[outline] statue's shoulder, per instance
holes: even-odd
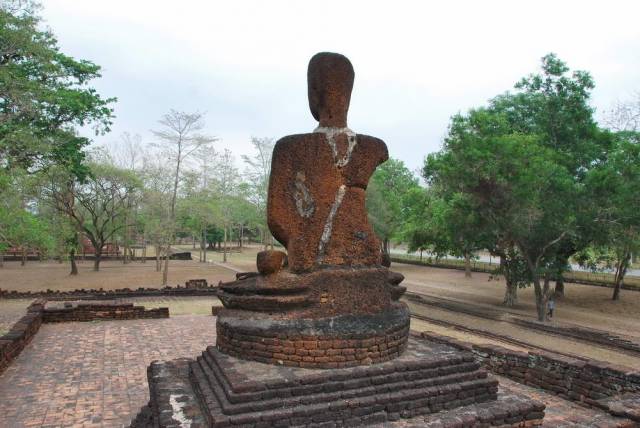
[[[312,140],[318,139],[319,134],[315,133],[305,133],[303,134],[294,134],[285,136],[279,139],[276,143],[274,148],[283,147],[281,148],[287,147]]]
[[[316,133],[307,133],[303,134],[296,134],[284,136],[277,141],[274,147],[273,157],[277,157],[282,154],[289,152],[293,152],[301,150],[308,150],[310,146],[310,143],[318,142],[322,142],[323,135]]]
[[[388,159],[388,149],[386,143],[381,139],[369,135],[363,134],[357,134],[357,139],[358,143],[357,146],[362,150],[373,153],[377,153],[383,161]]]

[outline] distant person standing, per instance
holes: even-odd
[[[553,314],[555,307],[555,302],[553,298],[554,297],[550,297],[547,303],[548,314],[547,314],[549,318],[553,318]]]

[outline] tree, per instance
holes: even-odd
[[[181,170],[188,158],[199,150],[217,140],[217,138],[199,133],[205,126],[202,113],[188,113],[171,110],[158,121],[163,129],[151,131],[160,140],[155,146],[162,149],[172,164],[174,169],[172,190],[169,208],[169,219],[168,224],[170,228],[169,234],[170,238],[166,245],[165,254],[165,260],[162,284],[166,286],[168,282],[168,274],[170,246],[175,238],[176,228],[176,203],[181,175]]]
[[[599,210],[595,221],[600,227],[600,233],[594,243],[595,247],[594,256],[582,258],[583,264],[590,259],[592,267],[603,263],[615,268],[613,300],[619,300],[620,292],[633,253],[640,250],[640,212],[638,208],[640,204],[640,134],[631,132],[621,132],[616,135],[615,145],[608,157],[607,162],[590,171],[586,181],[588,187],[592,189],[592,202]]]
[[[366,203],[369,219],[377,236],[382,242],[382,252],[389,255],[389,241],[400,237],[401,227],[405,218],[407,207],[405,197],[411,189],[419,187],[418,180],[405,165],[402,161],[391,158],[378,167],[372,176],[368,186]]]
[[[95,251],[94,270],[99,271],[103,248],[116,234],[128,225],[124,221],[128,208],[128,201],[132,193],[136,192],[139,187],[139,181],[134,174],[117,168],[111,165],[89,163],[90,175],[83,181],[76,181],[64,171],[50,171],[43,186],[42,192],[43,196],[55,209],[64,214],[70,219],[79,232],[83,233],[91,243]]]
[[[223,262],[227,262],[227,241],[228,229],[231,225],[233,221],[232,214],[232,208],[230,202],[237,193],[239,189],[240,181],[241,177],[235,165],[235,161],[232,152],[226,148],[220,155],[216,169],[216,180],[214,184],[214,194],[218,201],[219,205],[219,219],[223,234]]]
[[[76,252],[79,246],[79,241],[78,230],[66,215],[60,212],[48,204],[39,202],[38,207],[39,216],[45,220],[54,245],[54,251],[58,258],[61,264],[64,258],[68,257],[70,265],[70,275],[74,276],[78,274],[78,271],[75,258]]]
[[[534,283],[539,320],[544,320],[546,301],[549,295],[549,281],[554,274],[560,278],[570,256],[589,242],[589,223],[593,208],[587,201],[584,181],[589,170],[605,160],[610,141],[608,134],[600,131],[593,119],[593,110],[589,105],[590,92],[594,85],[588,73],[579,70],[570,74],[567,66],[552,53],[542,58],[542,73],[531,75],[519,82],[514,93],[506,93],[491,100],[488,107],[472,110],[467,114],[453,116],[442,152],[428,156],[423,173],[428,183],[440,186],[446,194],[464,193],[470,196],[473,209],[480,217],[478,225],[487,233],[489,250],[501,257],[501,271],[506,273],[507,287],[505,302],[514,302],[516,284]]]
[[[576,188],[580,188],[581,184],[590,168],[605,160],[610,143],[609,134],[599,130],[593,116],[593,109],[589,103],[591,92],[595,85],[589,73],[582,71],[574,71],[570,73],[569,67],[554,54],[549,54],[542,58],[541,73],[528,76],[516,84],[516,92],[503,94],[492,100],[489,110],[504,115],[511,132],[537,136],[540,144],[553,150],[558,156],[557,161],[573,175]],[[556,279],[555,293],[563,296],[564,288],[563,272],[570,268],[569,260],[573,254],[588,246],[592,238],[592,219],[595,214],[591,206],[587,204],[578,204],[575,208],[577,233],[567,239],[563,239],[556,248],[556,254],[547,261]]]
[[[402,233],[403,238],[408,242],[409,251],[421,251],[428,250],[438,258],[449,255],[465,258],[465,277],[471,277],[470,261],[474,251],[485,248],[484,243],[477,238],[481,235],[481,228],[477,227],[475,214],[463,193],[454,194],[452,198],[447,200],[442,192],[438,192],[434,186],[428,189],[416,188],[411,190],[405,199],[407,207]]]
[[[0,165],[9,170],[18,167],[32,172],[53,165],[62,166],[78,177],[84,176],[88,172],[83,165],[84,155],[82,150],[89,142],[88,138],[78,137],[73,130],[77,126],[93,125],[96,134],[107,132],[111,123],[113,98],[104,99],[87,83],[100,76],[100,67],[89,61],[75,59],[60,52],[56,39],[50,31],[39,29],[40,18],[36,14],[39,5],[32,1],[9,1],[0,3]]]
[[[609,129],[615,132],[640,132],[640,91],[636,91],[629,100],[616,102],[610,110],[605,112],[603,120],[605,126]]]
[[[271,168],[271,162],[272,154],[275,143],[272,138],[260,138],[252,137],[251,142],[254,148],[254,155],[251,157],[243,154],[242,159],[247,166],[244,175],[247,180],[249,187],[248,199],[253,203],[258,214],[258,225],[261,231],[265,248],[267,245],[267,235],[271,236],[267,224],[267,214],[266,216],[268,184]],[[269,241],[273,247],[273,240],[270,236]]]
[[[452,194],[459,192],[466,195],[469,210],[479,217],[477,234],[486,234],[487,246],[502,253],[504,264],[511,261],[505,257],[516,248],[520,257],[526,262],[528,276],[534,284],[539,319],[544,321],[546,301],[549,295],[548,286],[549,275],[545,265],[560,241],[575,230],[574,217],[571,209],[579,198],[575,197],[571,174],[558,162],[554,151],[541,145],[535,136],[524,136],[519,134],[495,135],[482,131],[500,129],[503,118],[485,110],[471,111],[467,117],[458,116],[454,119],[443,151],[427,158],[424,171],[428,183],[449,189]],[[519,272],[507,265],[508,273]],[[512,284],[522,282],[514,277]],[[542,285],[541,276],[545,279]]]
[[[51,247],[52,243],[50,231],[46,223],[29,204],[32,182],[31,176],[24,171],[14,169],[11,174],[4,170],[0,169],[0,208],[0,256],[8,248],[12,247],[21,250],[22,255],[21,264],[25,265],[29,250],[38,250],[42,252]],[[0,268],[4,261],[0,257]]]

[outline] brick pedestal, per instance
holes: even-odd
[[[219,351],[239,358],[279,365],[308,368],[341,368],[389,361],[399,356],[406,347],[409,333],[410,315],[405,303],[396,303],[388,309],[372,315],[349,315],[312,319],[302,319],[278,318],[268,314],[254,313],[247,317],[246,313],[224,309],[218,314],[217,327],[217,347]]]
[[[238,426],[364,426],[381,423],[392,426],[424,422],[424,415],[445,412],[448,416],[458,408],[464,408],[466,413],[475,413],[476,422],[491,426],[494,422],[503,426],[531,426],[539,424],[543,415],[544,404],[520,396],[515,405],[497,400],[497,382],[481,369],[471,353],[461,352],[447,345],[411,338],[406,351],[393,361],[367,366],[327,370],[282,366],[243,360],[222,353],[212,346],[194,361],[179,360],[152,364],[149,369],[151,399],[133,423],[134,427],[169,426],[187,422],[195,426],[225,427]],[[455,426],[456,419],[448,417],[454,422],[438,426]]]

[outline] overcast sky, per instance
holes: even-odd
[[[117,96],[115,124],[110,134],[94,139],[98,142],[117,141],[122,132],[138,133],[149,143],[158,118],[170,109],[206,112],[207,132],[221,138],[217,148],[229,147],[238,156],[250,152],[250,136],[279,138],[287,134],[310,132],[317,126],[308,109],[306,94],[306,67],[311,56],[320,51],[339,52],[351,58],[356,74],[349,119],[350,129],[384,139],[392,156],[403,160],[413,170],[419,168],[425,155],[439,149],[451,115],[485,103],[490,98],[511,88],[518,79],[538,70],[540,57],[553,51],[573,69],[589,70],[597,83],[592,102],[599,112],[640,89],[640,1],[398,1],[281,1],[43,0],[43,16],[58,38],[62,51],[74,57],[92,60],[103,67],[103,77],[93,84],[104,97]]]

